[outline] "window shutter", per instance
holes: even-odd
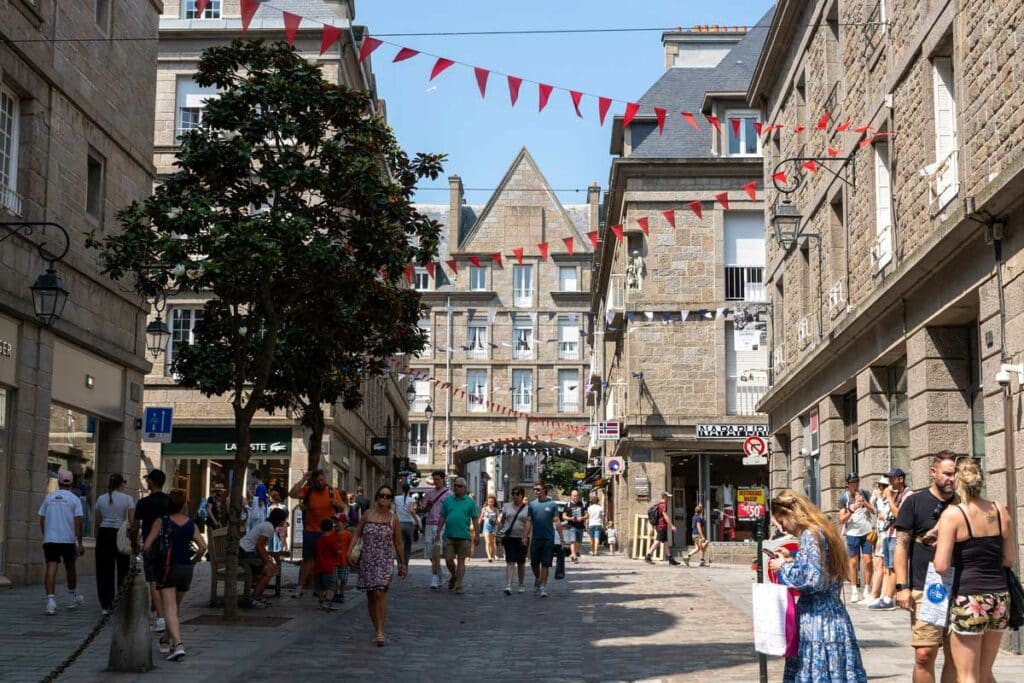
[[[936,161],[942,161],[957,148],[956,116],[955,111],[955,95],[951,57],[938,57],[933,59],[934,104],[935,112],[936,152]]]
[[[880,269],[892,262],[892,237],[891,195],[890,174],[888,164],[888,147],[884,144],[877,144],[875,148],[875,192],[876,214],[876,238],[874,250],[875,268]]]

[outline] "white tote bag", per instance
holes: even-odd
[[[952,567],[944,574],[938,573],[933,563],[929,562],[923,592],[919,618],[926,623],[944,628],[948,625],[949,611],[949,600],[955,571]]]
[[[784,585],[770,583],[752,584],[754,641],[756,651],[767,655],[778,656],[785,655],[787,648],[786,619],[787,613],[787,596],[788,590]]]

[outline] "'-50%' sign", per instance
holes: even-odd
[[[738,521],[751,521],[758,518],[762,518],[766,516],[765,492],[762,487],[751,487],[749,488],[737,488],[736,495],[737,506],[736,508]]]

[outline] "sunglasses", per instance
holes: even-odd
[[[391,494],[379,494],[377,499],[387,500],[391,500],[393,499],[393,495]]]
[[[949,502],[939,502],[936,506],[932,514],[932,520],[938,520],[946,507],[948,506]]]
[[[456,484],[455,483],[454,488],[464,488],[467,486],[463,484]]]

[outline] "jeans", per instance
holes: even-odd
[[[130,556],[119,553],[117,549],[117,538],[118,528],[101,528],[97,531],[95,554],[97,590],[99,601],[102,609],[110,609],[115,597],[117,589],[129,573]]]

